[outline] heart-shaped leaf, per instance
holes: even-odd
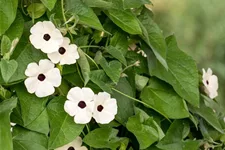
[[[9,80],[15,72],[18,66],[18,63],[14,60],[6,60],[2,59],[0,65],[1,73],[2,77],[6,84],[7,83],[8,83]]]
[[[122,64],[118,61],[115,60],[111,61],[110,60],[109,64],[103,56],[100,60],[100,64],[103,69],[113,82],[116,83],[119,81],[120,76],[122,69]]]

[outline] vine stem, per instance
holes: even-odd
[[[86,46],[79,46],[79,48],[91,48],[89,47],[96,48],[100,48],[102,46],[92,45],[88,45]]]
[[[99,69],[98,65],[89,55],[84,52],[85,56],[91,60],[93,62],[97,68],[98,69]]]
[[[132,97],[114,88],[111,89],[122,95],[134,101],[142,104],[152,109],[161,114],[170,122],[171,122],[169,118],[164,115],[149,105],[142,101]]]
[[[64,0],[61,0],[61,6],[62,14],[64,22],[64,23],[68,22],[67,21],[65,14],[64,5]],[[71,33],[70,34],[68,24],[65,24],[67,29],[67,31],[68,31],[71,38],[71,42],[73,43],[73,37]]]

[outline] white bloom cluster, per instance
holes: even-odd
[[[47,53],[47,57],[51,60],[45,59],[40,60],[38,64],[35,62],[28,64],[25,74],[27,78],[24,83],[29,93],[34,93],[38,97],[45,97],[50,95],[55,92],[55,87],[59,87],[61,83],[62,78],[59,69],[55,67],[55,64],[58,63],[62,65],[67,64],[74,64],[79,57],[76,44],[70,44],[70,39],[61,35],[60,31],[56,28],[52,22],[48,21],[43,21],[35,24],[31,29],[30,40],[34,47],[41,50],[42,52]],[[117,103],[115,98],[111,98],[110,94],[105,92],[101,92],[96,95],[90,88],[83,88],[75,87],[69,90],[67,97],[69,99],[65,102],[64,107],[65,110],[69,115],[74,117],[75,123],[84,124],[89,123],[92,117],[96,120],[97,123],[106,124],[113,120],[117,112]]]
[[[110,97],[112,96],[106,92],[99,92],[96,96],[94,93],[90,88],[84,88],[74,87],[68,92],[67,99],[69,99],[65,102],[64,107],[65,110],[69,115],[74,117],[74,122],[80,124],[85,124],[91,121],[92,116],[96,121],[98,123],[102,124],[106,124],[112,121],[117,113],[117,104],[116,99]]]
[[[88,150],[87,147],[83,146],[82,145],[82,141],[81,137],[78,136],[75,140],[70,143],[67,144],[61,147],[54,149],[57,150]]]
[[[202,81],[204,85],[204,90],[207,95],[212,99],[213,99],[218,96],[218,92],[217,91],[219,86],[218,85],[218,79],[216,75],[213,75],[213,73],[211,69],[209,67],[206,73],[205,69],[201,69],[203,70]]]
[[[29,63],[25,71],[25,75],[28,77],[25,81],[25,85],[29,93],[35,93],[39,97],[44,97],[53,94],[55,90],[54,87],[59,87],[61,83],[61,77],[59,69],[55,68],[55,64],[60,63],[60,65],[68,64],[68,65],[76,63],[76,60],[80,58],[77,50],[77,46],[74,44],[70,44],[70,39],[62,36],[61,32],[56,28],[52,22],[48,21],[44,21],[42,22],[37,22],[30,30],[31,34],[29,38],[32,44],[36,49],[40,49],[42,52],[46,53],[48,57],[51,61],[46,59],[40,60],[38,65],[36,62]]]

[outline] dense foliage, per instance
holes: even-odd
[[[0,87],[0,150],[52,150],[63,146],[73,141],[79,136],[83,138],[83,145],[91,149],[105,149],[136,150],[140,149],[159,150],[193,150],[214,148],[220,150],[224,148],[225,137],[224,132],[225,126],[223,112],[216,101],[210,98],[210,91],[205,90],[210,80],[207,79],[205,83],[201,73],[199,73],[195,61],[185,53],[179,49],[174,34],[165,38],[161,30],[153,19],[153,13],[146,6],[152,3],[147,0],[45,0],[35,0],[31,1],[25,0],[0,0],[0,34],[1,38]],[[62,78],[61,84],[52,95],[42,98],[25,87],[24,81],[28,78],[26,71],[30,64],[50,57],[34,46],[30,36],[31,29],[36,23],[42,21],[51,21],[61,32],[63,36],[70,38],[71,44],[76,44],[79,58],[75,64],[69,65],[56,64],[56,68],[60,70]],[[78,124],[65,110],[64,105],[68,98],[68,91],[74,87],[88,87],[96,94],[103,91],[108,93],[117,101],[117,113],[114,120],[107,124],[99,122],[95,118],[86,124]],[[10,122],[17,123],[10,131]]]

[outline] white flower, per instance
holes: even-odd
[[[212,71],[209,67],[206,73],[205,69],[201,69],[203,70],[202,81],[205,87],[205,91],[208,96],[212,99],[213,99],[218,96],[217,89],[218,91],[218,79],[216,75],[213,75]]]
[[[13,128],[16,124],[17,123],[10,122],[11,129],[9,130],[12,132],[13,132]]]
[[[54,64],[49,60],[45,59],[39,61],[39,64],[35,63],[35,62],[28,64],[27,68],[25,71],[25,75],[29,77],[25,80],[25,85],[29,93],[35,93],[37,97],[43,97],[48,96],[54,93],[55,89],[54,87],[56,87],[60,86],[61,82],[61,77],[60,72],[58,68],[54,68]]]
[[[50,53],[58,51],[59,47],[62,43],[63,41],[63,37],[61,33],[54,25],[51,21],[45,21],[41,22],[37,22],[30,30],[31,34],[29,38],[32,44],[36,49],[40,49],[45,53]]]
[[[97,123],[106,124],[110,122],[114,119],[116,114],[117,114],[117,103],[116,99],[112,98],[111,98],[110,94],[109,94],[105,92],[101,92],[97,94],[99,95],[95,95],[94,100],[95,104],[93,113],[93,117],[96,121]]]
[[[64,109],[70,116],[74,116],[74,119],[75,123],[81,124],[85,124],[91,121],[94,104],[93,100],[94,94],[94,92],[89,88],[83,88],[75,87],[69,90],[67,97],[68,100],[67,100],[64,105]]]
[[[89,150],[84,146],[82,146],[82,141],[81,137],[78,136],[75,140],[70,143],[67,144],[59,148],[54,149],[56,150]]]
[[[66,37],[64,37],[63,42],[60,46],[57,52],[50,53],[48,54],[48,58],[54,63],[59,63],[59,61],[61,65],[67,64],[69,64],[67,65],[76,63],[76,61],[79,57],[79,55],[77,50],[77,46],[74,44],[70,44],[70,39]]]

